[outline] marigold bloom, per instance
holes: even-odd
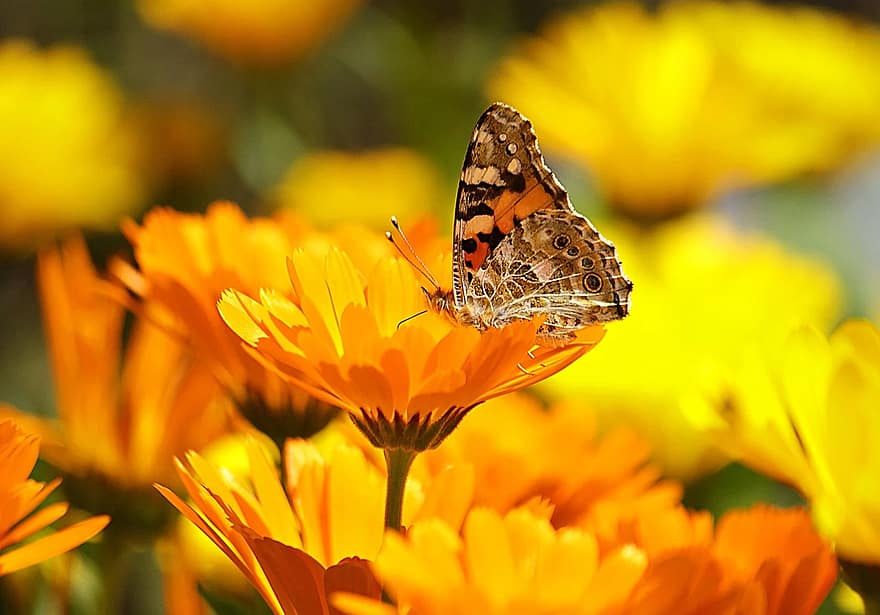
[[[230,393],[244,416],[280,445],[286,437],[309,435],[324,426],[337,410],[294,388],[260,364],[243,349],[240,339],[225,325],[216,309],[216,302],[225,288],[234,287],[255,295],[263,288],[281,288],[287,283],[286,260],[296,246],[321,241],[320,237],[292,217],[261,218],[249,219],[232,203],[217,202],[211,205],[205,215],[182,213],[163,208],[151,210],[145,217],[142,226],[130,221],[123,224],[123,231],[131,242],[139,271],[119,262],[115,262],[115,273],[131,289],[146,301],[163,306],[175,318],[164,325],[192,344],[198,357]],[[364,251],[387,249],[364,242]]]
[[[437,446],[471,408],[486,400],[528,386],[559,371],[584,354],[605,333],[602,326],[584,329],[579,344],[554,348],[536,347],[535,337],[540,321],[524,321],[482,333],[471,327],[457,326],[432,312],[401,322],[425,310],[425,298],[409,264],[398,258],[384,258],[369,270],[360,270],[346,253],[332,246],[326,251],[296,251],[289,261],[289,283],[260,293],[259,300],[233,289],[225,292],[218,306],[226,322],[266,364],[309,392],[349,411],[353,420],[375,446],[419,451]]]
[[[273,64],[297,59],[317,45],[342,26],[361,4],[360,0],[261,0],[255,3],[244,0],[223,0],[218,2],[183,0],[139,0],[138,8],[145,21],[157,28],[173,31],[196,40],[212,51],[237,62],[259,64]]]
[[[427,159],[415,151],[403,148],[385,148],[355,153],[339,151],[326,151],[311,153],[295,161],[274,191],[272,201],[282,208],[289,208],[306,216],[309,220],[322,227],[337,225],[342,220],[385,230],[392,215],[411,217],[438,209],[442,200],[439,177],[436,170]]]
[[[719,441],[739,459],[761,471],[797,487],[808,500],[818,527],[833,540],[838,554],[842,559],[867,565],[880,566],[880,497],[875,487],[880,479],[880,456],[876,444],[880,435],[880,331],[867,321],[851,320],[839,327],[829,339],[810,326],[798,329],[779,352],[750,357],[724,393],[725,403],[706,417],[707,424],[717,429]]]
[[[643,573],[647,562],[640,550],[625,548],[601,560],[596,540],[588,533],[572,528],[554,530],[548,521],[519,508],[503,516],[487,509],[475,509],[466,518],[462,536],[438,520],[431,520],[411,526],[405,538],[390,531],[375,564],[376,573],[387,583],[387,590],[399,603],[411,606],[411,610],[422,615],[489,613],[496,615],[527,613],[536,615],[562,613],[580,614],[605,613],[628,597]],[[381,612],[376,605],[344,595],[338,602],[345,612],[367,615]],[[389,606],[385,612],[398,612]]]
[[[191,448],[200,448],[226,431],[226,410],[212,376],[193,362],[181,345],[153,325],[138,321],[122,350],[123,308],[113,294],[122,291],[97,275],[81,237],[67,241],[60,249],[47,249],[39,254],[38,278],[46,332],[55,381],[58,421],[42,421],[26,416],[28,424],[38,426],[46,444],[44,451],[47,460],[67,474],[66,492],[82,508],[112,512],[117,524],[154,530],[167,516],[150,487],[154,481],[173,479],[173,456]]]
[[[549,152],[560,152],[584,163],[611,205],[640,216],[663,216],[705,204],[719,192],[729,188],[778,182],[810,172],[829,170],[880,141],[880,119],[875,111],[880,105],[880,31],[833,14],[805,8],[775,8],[751,2],[668,2],[652,11],[632,2],[613,2],[575,12],[548,24],[538,36],[527,40],[494,70],[488,88],[492,97],[510,101],[541,126],[542,143]]]
[[[37,461],[39,450],[39,439],[35,435],[27,433],[12,420],[0,420],[0,549],[5,551],[0,556],[0,576],[10,573],[45,560],[75,548],[100,532],[109,523],[109,517],[103,515],[94,517],[49,534],[26,545],[18,544],[62,517],[68,511],[68,504],[60,502],[47,506],[37,513],[31,514],[52,492],[61,483],[60,479],[45,483],[28,479]]]
[[[476,413],[465,419],[442,446],[421,456],[413,469],[413,476],[420,477],[440,472],[450,465],[472,467],[478,488],[474,495],[474,503],[503,513],[531,501],[542,500],[553,509],[551,520],[554,526],[608,524],[619,516],[656,507],[668,508],[677,504],[681,496],[681,486],[669,481],[659,482],[659,470],[645,463],[650,453],[647,443],[627,428],[617,428],[599,438],[593,415],[580,403],[558,404],[546,410],[536,399],[521,393],[516,393],[489,401]]]
[[[310,442],[289,440],[285,451],[286,487],[281,484],[276,469],[255,441],[249,447],[251,491],[222,468],[209,464],[192,452],[177,468],[193,504],[187,504],[164,486],[156,488],[223,551],[248,579],[276,614],[328,613],[326,596],[335,591],[356,591],[379,598],[379,588],[362,558],[374,558],[382,543],[384,494],[382,471],[368,461],[362,453],[349,445],[339,444],[324,456]],[[436,482],[443,493],[411,485],[403,514],[409,523],[412,519],[438,517],[455,526],[463,519],[473,482],[466,471],[447,470],[448,480]],[[450,507],[450,501],[458,501],[462,504]]]
[[[572,528],[553,529],[548,521],[519,508],[503,516],[495,512],[477,508],[467,517],[461,537],[437,520],[414,524],[405,537],[389,532],[374,567],[394,598],[422,615],[470,613],[517,614],[675,614],[726,613],[748,615],[796,615],[814,613],[836,578],[836,563],[829,547],[813,532],[807,513],[758,507],[747,511],[727,514],[719,523],[713,538],[711,519],[703,514],[693,518],[681,509],[672,523],[649,516],[642,519],[646,533],[632,535],[638,541],[604,551],[591,533]],[[346,612],[355,615],[378,615],[397,611],[354,596],[342,596],[335,600]],[[690,527],[684,534],[665,533]]]
[[[610,333],[614,342],[599,346],[588,364],[576,364],[546,384],[544,389],[555,397],[584,399],[597,412],[601,425],[627,424],[646,438],[667,475],[688,479],[713,469],[721,460],[713,439],[691,421],[690,404],[708,393],[726,389],[729,370],[738,364],[750,342],[770,345],[785,337],[793,322],[806,321],[829,328],[837,314],[840,290],[834,274],[822,263],[788,252],[770,239],[741,231],[715,218],[695,218],[658,226],[652,230],[614,229],[613,236],[622,253],[627,255],[626,269],[637,282],[638,309]]]
[[[0,245],[22,248],[37,244],[57,233],[78,227],[112,228],[119,219],[139,204],[143,188],[136,162],[138,153],[132,127],[126,123],[120,94],[107,75],[91,62],[82,50],[74,47],[56,47],[42,51],[23,41],[11,40],[0,44],[0,163]]]

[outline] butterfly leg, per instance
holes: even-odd
[[[536,375],[532,372],[529,372],[521,363],[517,363],[517,368],[524,374],[529,376],[533,376]]]

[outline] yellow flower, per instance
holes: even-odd
[[[679,510],[676,525],[662,525],[649,516],[643,520],[661,532],[651,538],[680,541],[662,548],[631,543],[603,551],[593,534],[576,528],[554,529],[547,520],[521,508],[504,515],[485,509],[474,509],[467,518],[461,535],[436,519],[414,524],[404,537],[389,531],[374,567],[392,597],[421,615],[493,614],[604,615],[631,613],[646,615],[720,613],[779,615],[806,615],[815,611],[836,578],[836,563],[830,550],[813,531],[804,511],[784,511],[761,507],[726,515],[713,533],[711,519],[703,515],[693,518]],[[347,595],[335,597],[334,603],[353,615],[390,615],[398,610],[360,597]]]
[[[34,245],[61,231],[78,227],[112,228],[122,216],[138,205],[142,195],[142,182],[135,164],[137,155],[135,136],[125,121],[121,95],[107,76],[87,58],[83,51],[74,47],[55,47],[45,51],[36,49],[27,42],[12,40],[0,44],[0,168],[0,245],[23,248]]]
[[[97,516],[51,533],[26,545],[18,544],[62,517],[68,511],[68,504],[61,502],[50,505],[35,514],[31,514],[51,493],[61,483],[60,478],[48,483],[28,479],[36,463],[39,451],[39,441],[37,437],[24,431],[11,419],[0,421],[0,550],[4,551],[0,556],[0,576],[10,573],[45,560],[75,548],[100,532],[109,523],[109,516]]]
[[[528,613],[536,615],[609,613],[629,596],[645,569],[646,560],[642,552],[627,547],[601,559],[596,540],[589,534],[574,528],[554,530],[548,521],[520,508],[503,516],[494,511],[477,508],[468,515],[460,538],[456,531],[434,518],[409,528],[406,538],[389,531],[375,565],[376,574],[386,582],[389,593],[401,604],[410,605],[413,612],[423,615],[490,613],[497,615]],[[345,595],[336,602],[348,613],[380,613],[379,606]],[[397,613],[387,606],[385,613]]]
[[[181,345],[157,327],[140,320],[134,327],[122,349],[123,309],[117,296],[122,290],[97,276],[83,241],[79,237],[66,242],[61,249],[47,249],[39,254],[38,279],[55,385],[59,421],[39,421],[31,417],[26,419],[44,435],[46,459],[66,473],[66,492],[77,504],[86,509],[111,512],[119,526],[155,531],[168,519],[163,506],[150,487],[154,481],[173,479],[173,456],[205,445],[226,431],[226,407],[211,374],[193,362]]]
[[[262,288],[281,288],[287,283],[286,259],[297,245],[320,242],[321,237],[310,233],[308,227],[291,216],[249,219],[232,203],[217,202],[211,205],[206,214],[188,214],[162,208],[149,211],[141,226],[129,220],[122,227],[133,247],[139,270],[135,270],[120,261],[114,262],[114,272],[129,288],[148,302],[162,306],[175,317],[165,325],[193,345],[196,354],[234,398],[241,413],[257,428],[267,434],[280,445],[286,437],[307,436],[323,427],[338,409],[293,388],[254,359],[242,347],[241,341],[222,321],[215,305],[224,288],[235,287],[256,295]],[[386,244],[362,242],[364,251],[379,250],[387,252]]]
[[[601,425],[626,423],[646,437],[667,475],[690,479],[716,467],[721,460],[712,439],[693,423],[689,408],[693,399],[726,388],[728,371],[738,363],[750,342],[770,345],[786,336],[793,322],[806,321],[828,328],[837,314],[839,286],[831,272],[821,263],[787,252],[772,240],[740,231],[717,219],[684,219],[646,231],[615,229],[613,235],[621,253],[627,254],[626,271],[637,281],[633,303],[638,306],[624,322],[609,329],[610,342],[597,348],[588,363],[576,364],[547,383],[544,389],[555,397],[578,397],[597,411]]]
[[[491,329],[482,333],[471,327],[458,326],[431,312],[402,323],[402,321],[425,310],[425,297],[409,264],[398,258],[383,258],[368,270],[358,268],[346,253],[333,246],[328,249],[295,252],[289,262],[290,280],[282,286],[260,292],[258,300],[236,289],[225,292],[218,306],[226,322],[267,365],[311,393],[345,409],[375,447],[419,451],[437,446],[472,408],[485,400],[531,385],[563,369],[590,349],[603,335],[604,327],[585,328],[578,344],[550,348],[535,346],[539,320],[516,322],[503,329]]]
[[[367,225],[372,228],[387,228],[391,215],[414,217],[418,214],[438,209],[442,200],[437,172],[426,159],[414,151],[402,148],[386,148],[357,153],[334,151],[317,152],[305,156],[294,163],[276,188],[272,199],[277,205],[303,214],[319,226],[337,225],[340,220]]]
[[[880,479],[880,454],[876,446],[880,433],[880,331],[867,321],[847,321],[828,339],[813,328],[805,327],[797,330],[778,353],[755,354],[732,379],[725,404],[706,418],[706,425],[716,428],[719,441],[743,462],[797,487],[808,500],[818,527],[834,541],[837,552],[842,559],[869,566],[880,566],[880,495],[875,487]]]
[[[352,446],[340,443],[323,456],[311,442],[289,439],[285,450],[286,489],[280,482],[277,471],[262,448],[252,441],[249,447],[250,472],[244,479],[252,485],[251,490],[222,467],[213,466],[192,452],[177,467],[192,504],[187,504],[166,487],[156,486],[165,497],[216,544],[243,573],[276,614],[327,614],[315,605],[326,604],[325,592],[354,591],[360,586],[378,598],[379,589],[363,559],[375,557],[383,541],[383,473]],[[403,515],[408,521],[438,517],[457,527],[464,515],[473,483],[466,471],[448,469],[447,480],[437,481],[437,489],[423,489],[411,483]],[[360,585],[342,585],[346,579]],[[461,502],[459,506],[450,506],[451,501]]]
[[[229,558],[215,546],[211,539],[181,515],[177,520],[177,525],[174,535],[177,548],[167,549],[168,564],[173,565],[182,563],[181,572],[187,573],[197,579],[197,583],[214,595],[237,597],[246,596],[251,589],[247,579]],[[222,469],[223,475],[237,481],[246,482],[250,472],[249,445],[254,436],[253,432],[246,433],[236,432],[219,439],[201,450],[199,455],[206,463]],[[181,589],[196,588],[197,584],[193,583],[181,584]]]
[[[222,0],[218,2],[203,0],[139,0],[138,8],[143,19],[154,27],[175,32],[194,39],[212,51],[239,63],[272,64],[298,59],[341,27],[360,5],[361,0],[261,0],[255,3],[244,0]]]
[[[542,145],[584,163],[611,205],[633,214],[656,217],[703,205],[724,189],[782,181],[806,173],[831,169],[880,141],[880,71],[880,31],[815,9],[772,8],[752,2],[673,2],[651,11],[631,2],[612,2],[571,14],[547,25],[537,37],[525,41],[494,70],[488,88],[491,96],[512,102],[541,127]]]

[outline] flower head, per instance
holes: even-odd
[[[515,393],[488,401],[480,410],[467,418],[440,448],[426,453],[416,463],[413,472],[416,477],[438,473],[451,466],[472,466],[478,488],[474,494],[474,505],[489,507],[503,514],[517,506],[539,501],[553,510],[550,519],[555,527],[574,525],[589,527],[608,525],[625,515],[651,508],[670,508],[681,499],[681,487],[672,481],[659,481],[659,470],[645,463],[650,453],[646,442],[629,429],[617,428],[599,437],[594,415],[580,403],[557,404],[547,409],[527,394]]]
[[[0,130],[0,245],[18,248],[36,245],[57,233],[83,226],[94,228],[112,228],[120,218],[139,204],[143,182],[136,165],[138,153],[132,127],[126,123],[120,94],[107,75],[90,61],[82,50],[74,47],[56,47],[40,51],[24,41],[11,40],[0,43],[0,116],[4,117]]]
[[[637,541],[604,550],[591,532],[573,528],[554,529],[546,519],[520,508],[503,515],[484,509],[474,509],[466,519],[461,535],[436,519],[413,525],[404,537],[390,532],[373,567],[394,598],[421,614],[493,613],[499,615],[522,613],[564,615],[643,613],[661,615],[667,613],[722,613],[780,615],[813,613],[836,579],[836,562],[828,546],[814,533],[805,512],[760,508],[724,516],[713,534],[710,517],[671,510],[664,516],[643,518],[645,534],[632,536]],[[358,597],[342,596],[336,601],[346,612],[361,615],[397,612]],[[677,516],[672,523],[657,523],[671,515]]]
[[[318,1],[296,0],[263,0],[257,3],[244,0],[223,0],[219,2],[180,0],[139,0],[138,7],[143,18],[155,27],[176,32],[196,40],[211,50],[229,59],[242,63],[275,64],[299,58],[342,26],[361,4],[359,0],[322,0]]]
[[[505,515],[486,509],[475,509],[468,516],[461,535],[438,520],[430,520],[410,528],[405,537],[389,532],[375,566],[377,574],[386,584],[391,596],[421,615],[463,615],[467,613],[492,613],[498,615],[529,613],[536,615],[611,613],[611,609],[627,599],[645,570],[646,560],[640,550],[624,548],[605,558],[601,558],[595,538],[584,531],[572,528],[554,530],[548,521],[520,508]],[[375,605],[346,596],[337,603],[348,613],[375,613]],[[397,612],[388,607],[387,613]]]
[[[252,440],[249,447],[250,470],[246,476],[236,479],[226,469],[210,464],[193,452],[178,464],[178,472],[193,503],[187,504],[166,487],[157,486],[161,493],[220,548],[225,555],[240,569],[276,614],[306,613],[320,615],[327,613],[327,596],[336,591],[353,591],[378,598],[380,591],[364,560],[374,558],[382,543],[383,493],[383,473],[351,445],[339,444],[323,454],[314,444],[300,440],[289,440],[284,459],[287,481],[284,486],[264,450]],[[439,517],[456,527],[464,516],[462,509],[448,506],[456,490],[439,493],[412,483],[403,512],[408,523],[414,519]],[[449,469],[450,480],[438,482],[439,488],[471,484],[466,473]]]
[[[602,326],[584,330],[579,345],[548,348],[536,346],[536,335],[541,319],[520,322],[481,333],[474,328],[457,326],[430,312],[402,322],[426,309],[422,290],[408,264],[397,258],[383,258],[368,271],[359,268],[346,253],[333,246],[321,251],[296,251],[289,261],[289,282],[272,290],[262,291],[258,299],[236,290],[226,291],[218,306],[226,322],[267,366],[315,395],[350,411],[351,417],[376,447],[421,450],[438,446],[470,409],[483,401],[528,386],[564,368],[587,351],[604,333]]]
[[[309,154],[297,160],[290,168],[274,191],[272,199],[279,207],[288,208],[305,216],[319,226],[337,225],[340,219],[374,228],[385,229],[392,215],[414,217],[419,214],[437,209],[441,193],[437,171],[427,160],[415,151],[402,148],[386,148],[354,153],[339,151],[325,151]],[[345,177],[347,181],[337,181],[339,177]]]
[[[122,291],[97,275],[84,242],[78,238],[67,241],[61,248],[40,252],[38,277],[45,325],[55,381],[59,421],[31,421],[44,434],[46,459],[67,473],[66,492],[83,508],[113,512],[117,523],[154,529],[168,517],[150,488],[153,481],[173,479],[173,456],[191,448],[200,448],[227,430],[226,407],[211,374],[193,362],[186,350],[174,339],[155,326],[142,321],[136,323],[123,349],[123,307],[114,295]]]
[[[0,576],[40,562],[75,548],[101,531],[110,520],[107,516],[96,516],[45,536],[26,545],[18,544],[62,517],[68,510],[67,503],[57,503],[47,506],[37,513],[31,514],[52,492],[61,483],[59,478],[47,484],[29,479],[39,454],[39,440],[35,435],[25,432],[12,419],[0,420],[0,550],[4,551],[0,556]]]
[[[689,408],[693,400],[726,388],[729,370],[738,364],[750,342],[771,346],[785,337],[793,322],[806,321],[828,328],[837,314],[840,290],[835,276],[823,263],[789,252],[769,238],[743,232],[716,218],[695,218],[662,225],[651,230],[615,229],[615,242],[627,256],[627,269],[638,282],[638,309],[610,333],[614,342],[599,346],[588,365],[576,364],[547,383],[544,389],[555,397],[587,399],[602,425],[628,424],[648,439],[655,457],[668,475],[690,479],[716,467],[722,459],[711,438],[707,438],[702,428],[694,424]]]
[[[775,8],[749,2],[698,1],[669,2],[652,11],[632,2],[611,2],[566,15],[546,27],[503,60],[488,85],[491,96],[511,101],[541,126],[545,149],[566,154],[586,165],[610,204],[633,214],[657,217],[700,206],[724,189],[782,181],[806,173],[831,169],[880,141],[880,121],[874,110],[880,105],[880,74],[874,68],[880,60],[880,30],[825,12],[804,8]]]
[[[808,500],[818,527],[833,540],[838,554],[842,559],[874,566],[880,565],[880,499],[874,486],[880,478],[880,457],[876,445],[880,429],[880,333],[875,326],[865,321],[847,321],[828,339],[812,327],[799,328],[778,352],[755,353],[734,378],[723,406],[707,415],[705,425],[715,428],[719,440],[737,459],[797,487]],[[718,406],[709,398],[709,409]]]
[[[239,338],[226,327],[216,309],[216,302],[225,288],[234,287],[255,295],[263,288],[281,288],[287,283],[286,259],[297,244],[321,241],[307,226],[290,216],[248,219],[235,204],[219,202],[211,205],[205,215],[181,213],[168,209],[154,209],[146,215],[142,225],[128,221],[122,228],[133,246],[138,270],[116,261],[115,274],[148,303],[161,306],[174,317],[164,324],[192,345],[195,353],[233,397],[242,415],[280,444],[286,437],[307,436],[321,428],[336,413],[336,408],[315,399],[285,382],[258,362],[243,349]]]

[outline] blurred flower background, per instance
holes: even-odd
[[[0,613],[397,613],[381,597],[402,599],[421,612],[671,613],[689,600],[695,613],[880,613],[880,123],[880,4],[872,0],[737,1],[701,0],[404,1],[400,0],[141,0],[35,3],[0,0],[0,420],[9,485],[0,485]],[[575,203],[615,245],[634,286],[631,316],[592,333],[590,352],[535,387],[496,397],[542,379],[585,351],[558,349],[561,358],[523,353],[535,333],[522,327],[481,335],[424,316],[398,331],[397,321],[422,307],[417,282],[381,234],[395,214],[434,275],[448,285],[453,207],[462,158],[476,118],[495,99],[513,105],[532,120],[545,156]],[[349,413],[388,427],[387,400],[401,401],[426,430],[444,407],[456,407],[447,441],[415,459],[402,506],[409,535],[382,538],[383,458],[347,420]],[[564,582],[526,574],[510,557],[552,551],[545,564]],[[480,579],[461,555],[498,574]],[[701,593],[682,582],[703,578]],[[588,562],[573,577],[570,561]]]

